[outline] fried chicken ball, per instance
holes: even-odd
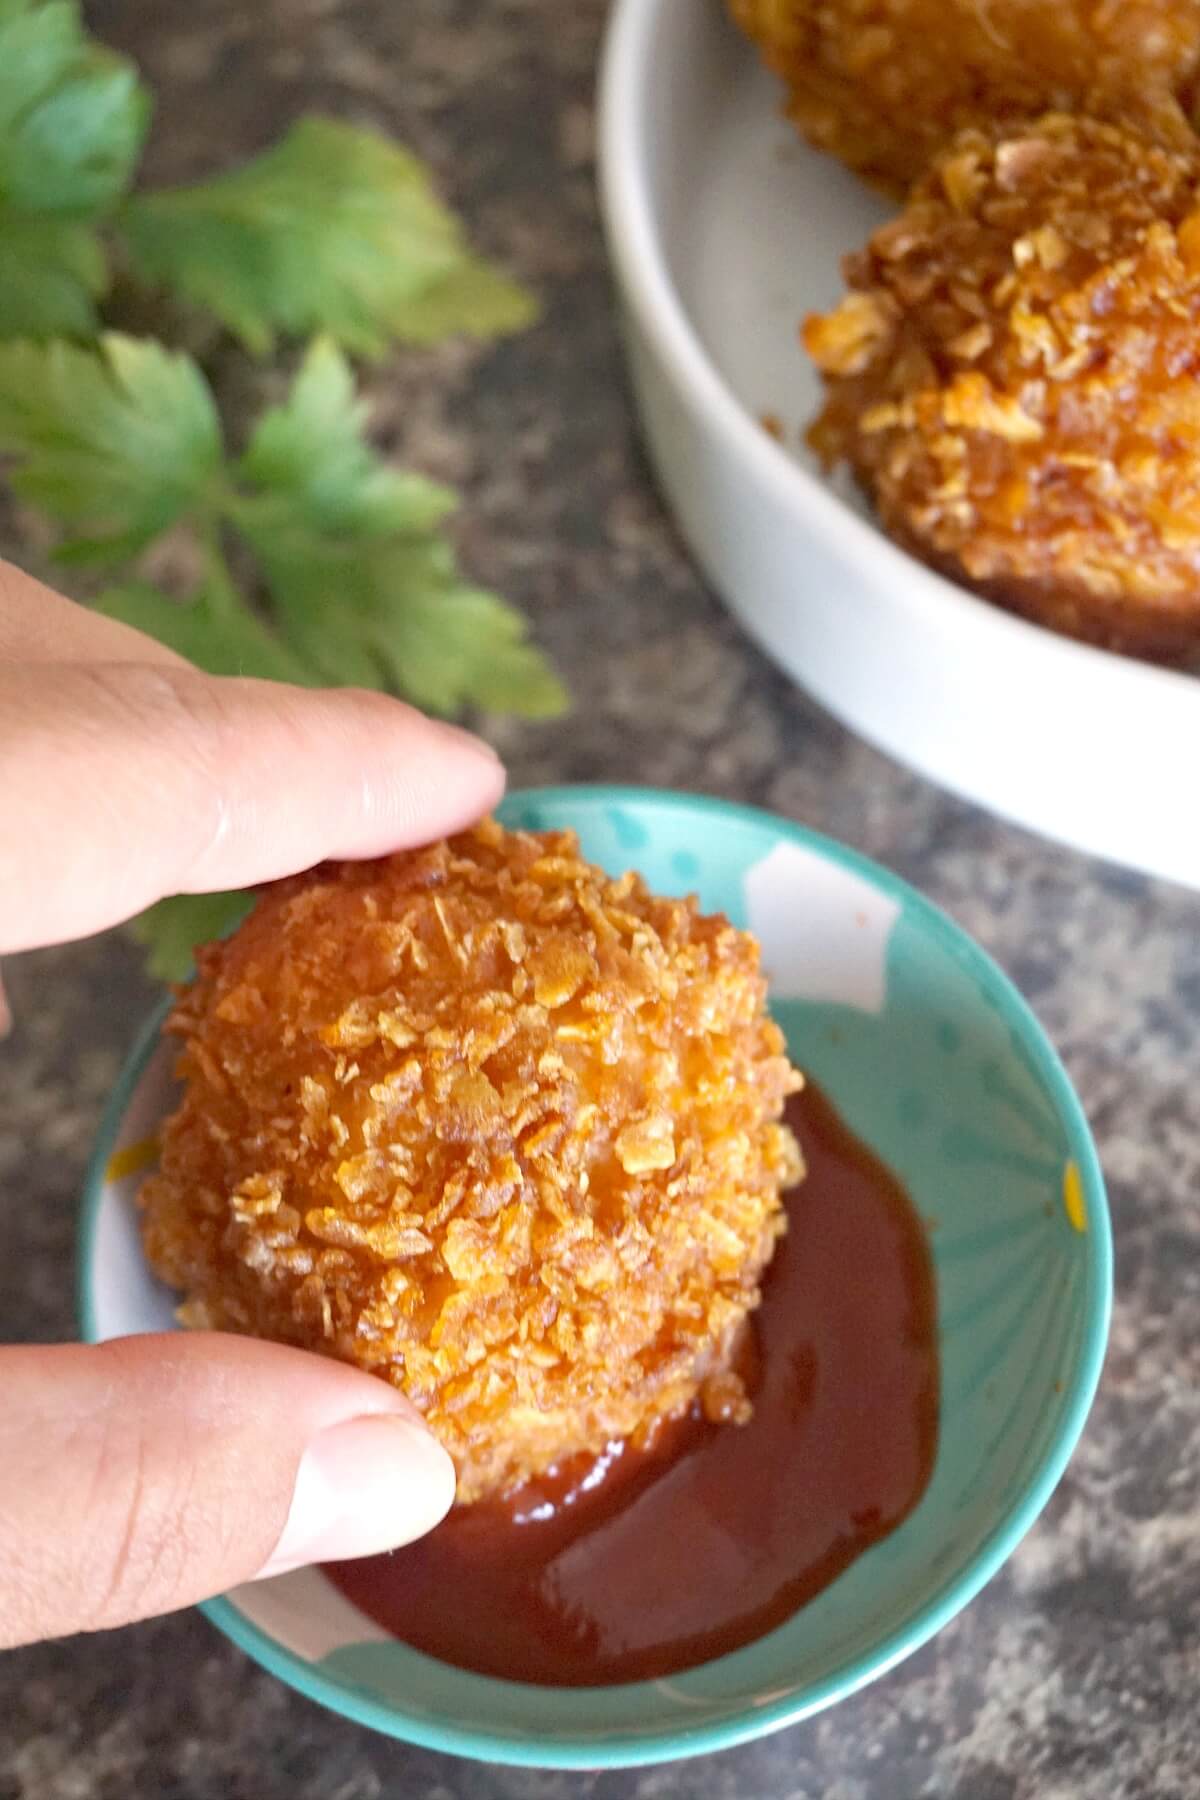
[[[787,86],[789,115],[806,139],[889,191],[902,195],[940,149],[962,128],[1023,119],[1053,110],[1099,113],[1106,117],[1142,110],[1170,140],[1186,138],[1186,119],[1175,99],[1200,70],[1200,0],[729,0],[733,15]]]
[[[658,1423],[700,1400],[711,1418],[744,1419],[750,1407],[735,1367],[744,1326],[785,1220],[780,1191],[800,1176],[799,1148],[780,1118],[785,1097],[800,1085],[766,1005],[755,941],[689,901],[655,898],[634,873],[614,880],[581,858],[574,834],[509,832],[490,821],[448,842],[374,863],[326,866],[271,888],[231,939],[199,951],[197,980],[180,994],[169,1028],[181,1038],[182,1102],[164,1129],[160,1167],[142,1192],[144,1244],[153,1269],[185,1295],[184,1322],[266,1336],[332,1354],[390,1379],[414,1401],[457,1463],[460,1504],[509,1489],[569,1457],[622,1438],[649,1439]]]
[[[1052,114],[1011,134],[967,131],[934,163],[905,210],[844,265],[850,292],[833,312],[807,320],[802,338],[826,381],[826,404],[809,437],[828,464],[846,460],[891,535],[923,560],[988,597],[1062,632],[1147,656],[1178,657],[1200,639],[1200,159],[1155,145],[1128,127]]]

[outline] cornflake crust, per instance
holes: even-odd
[[[182,1041],[183,1100],[165,1128],[160,1169],[141,1191],[145,1249],[154,1271],[183,1294],[185,1323],[250,1333],[329,1353],[389,1379],[413,1400],[456,1461],[460,1504],[512,1488],[569,1457],[626,1437],[640,1443],[699,1398],[710,1418],[743,1421],[751,1408],[735,1367],[741,1335],[785,1219],[780,1193],[802,1175],[799,1147],[781,1120],[784,1098],[802,1084],[765,1009],[766,988],[754,939],[688,901],[655,898],[634,873],[613,880],[581,858],[574,834],[508,832],[490,820],[451,841],[372,863],[329,865],[270,888],[231,939],[199,951],[197,980],[179,994],[169,1027]]]
[[[809,439],[828,465],[846,461],[892,536],[936,569],[1050,627],[1106,646],[1169,659],[1187,654],[1200,638],[1200,161],[1155,142],[1130,126],[1053,114],[1013,131],[965,131],[934,163],[903,211],[843,265],[850,292],[833,312],[807,320],[802,339],[825,379],[826,401]]]
[[[958,130],[1027,119],[1048,111],[1081,112],[1116,118],[1140,114],[1166,142],[1185,143],[1189,129],[1179,101],[1191,106],[1200,57],[1200,0],[730,0],[731,13],[787,87],[789,116],[805,137],[887,191],[902,195]]]

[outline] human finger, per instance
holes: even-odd
[[[95,1346],[24,1346],[0,1350],[0,1544],[4,1545],[0,1646],[122,1624],[199,1601],[238,1584],[314,1562],[389,1550],[427,1532],[443,1517],[454,1497],[454,1466],[407,1401],[391,1385],[335,1361],[252,1339],[200,1332],[137,1336]]]

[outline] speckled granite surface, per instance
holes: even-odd
[[[557,727],[505,727],[497,736],[517,782],[608,777],[704,789],[762,803],[837,835],[897,869],[946,907],[1015,975],[1061,1048],[1096,1128],[1111,1186],[1119,1254],[1113,1346],[1098,1406],[1071,1473],[1010,1567],[938,1641],[861,1696],[773,1739],[697,1763],[591,1777],[485,1769],[393,1744],[323,1713],[258,1671],[196,1615],[0,1657],[0,1800],[363,1800],[402,1795],[418,1800],[861,1800],[1179,1800],[1200,1794],[1200,1135],[1194,1096],[1200,1039],[1200,900],[1092,865],[981,817],[859,747],[787,685],[737,634],[690,567],[658,505],[635,439],[622,382],[593,196],[590,103],[602,0],[265,0],[254,8],[229,0],[108,0],[92,9],[96,26],[143,61],[161,91],[156,171],[181,176],[263,141],[299,108],[317,106],[391,127],[430,157],[482,240],[540,287],[547,306],[539,328],[499,350],[402,359],[380,374],[380,401],[392,439],[419,465],[467,490],[463,551],[474,568],[528,607],[577,691],[576,716]],[[90,1136],[125,1045],[150,998],[128,946],[110,939],[24,959],[8,971],[19,1029],[0,1053],[0,1321],[9,1339],[46,1340],[71,1333],[73,1209]]]

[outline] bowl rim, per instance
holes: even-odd
[[[709,1722],[677,1723],[652,1732],[595,1738],[566,1734],[541,1746],[526,1736],[448,1724],[354,1689],[278,1643],[223,1596],[200,1604],[199,1610],[245,1653],[287,1685],[343,1717],[423,1748],[512,1766],[584,1770],[647,1765],[731,1748],[805,1719],[866,1686],[934,1637],[991,1580],[1035,1522],[1061,1479],[1081,1435],[1097,1389],[1106,1353],[1112,1304],[1112,1234],[1103,1174],[1086,1115],[1064,1066],[1032,1009],[994,959],[945,912],[886,866],[798,822],[748,804],[686,791],[602,783],[554,785],[512,791],[496,810],[500,816],[528,804],[630,806],[649,804],[765,829],[854,873],[891,899],[967,967],[1020,1033],[1061,1117],[1082,1182],[1087,1212],[1084,1327],[1059,1427],[1043,1455],[1039,1472],[961,1569],[943,1580],[917,1612],[875,1647],[804,1690]],[[168,995],[154,1009],[137,1034],[105,1106],[85,1175],[77,1227],[76,1310],[83,1341],[99,1342],[90,1282],[96,1224],[108,1160],[135,1087],[154,1051],[172,1001]],[[476,1676],[496,1688],[529,1686]],[[702,1666],[714,1669],[724,1657]]]
[[[908,615],[914,629],[936,630],[987,651],[988,643],[1020,646],[1057,664],[1062,681],[1085,666],[1096,679],[1144,683],[1144,701],[1194,692],[1200,708],[1200,677],[1069,638],[997,606],[930,569],[893,543],[875,523],[858,515],[834,490],[802,466],[751,417],[707,352],[689,316],[667,262],[648,179],[644,93],[654,25],[665,8],[682,0],[614,0],[603,42],[597,91],[597,167],[602,221],[618,285],[675,386],[770,490],[832,543],[856,572],[888,583],[895,607]]]

